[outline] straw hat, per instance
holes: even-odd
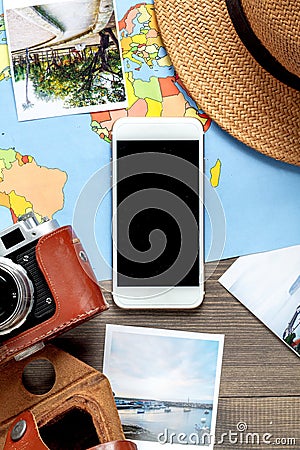
[[[246,144],[267,155],[289,163],[300,165],[300,0],[277,1],[273,0],[155,0],[155,9],[162,37],[167,50],[177,72],[190,94],[203,110],[228,132]]]

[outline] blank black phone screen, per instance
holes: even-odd
[[[117,282],[119,286],[199,286],[199,210],[201,203],[199,196],[199,140],[178,141],[172,140],[117,141],[116,184],[116,228],[117,240],[114,244],[117,248]]]

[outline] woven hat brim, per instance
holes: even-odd
[[[249,146],[269,156],[288,163],[300,165],[300,93],[277,80],[262,68],[251,55],[241,41],[235,30],[228,13],[225,0],[155,0],[155,9],[160,30],[164,44],[177,73],[192,97],[205,112],[223,128],[232,135]]]

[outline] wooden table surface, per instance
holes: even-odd
[[[119,309],[113,302],[110,295],[106,295],[110,305],[110,310],[54,340],[54,344],[101,371],[102,365],[106,324],[142,326],[198,332],[217,333],[225,334],[225,342],[219,400],[216,433],[216,442],[220,441],[223,433],[227,433],[222,444],[216,444],[214,448],[239,449],[300,449],[300,401],[299,397],[300,373],[300,359],[238,301],[221,286],[218,280],[234,260],[221,261],[209,277],[205,287],[206,293],[204,301],[198,309],[186,311],[182,310],[172,311],[127,310]],[[255,442],[259,439],[260,445],[252,444],[250,434],[246,443],[246,433],[247,433],[256,433]],[[206,273],[211,274],[213,265],[206,263]],[[108,291],[111,282],[104,282]],[[238,432],[246,426],[247,432]],[[235,438],[239,438],[239,443],[235,443]]]

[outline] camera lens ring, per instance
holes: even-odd
[[[4,335],[9,333],[23,324],[32,309],[34,301],[34,288],[32,283],[29,278],[25,269],[8,258],[4,257],[0,257],[0,270],[4,276],[5,274],[10,282],[14,284],[15,291],[13,301],[14,302],[12,310],[2,322],[0,318],[0,335]],[[0,277],[6,281],[7,281],[4,277]]]

